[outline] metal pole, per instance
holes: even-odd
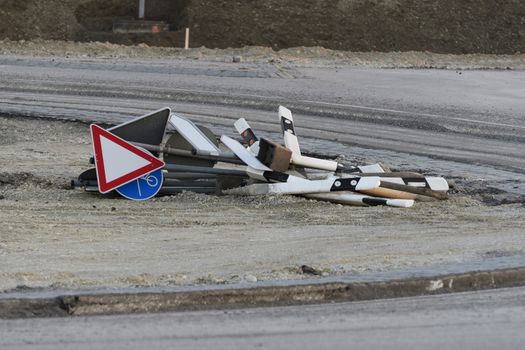
[[[242,161],[231,152],[221,152],[221,154],[217,156],[218,155],[201,154],[197,151],[182,150],[169,147],[162,147],[154,145],[147,144],[135,142],[131,142],[133,145],[144,148],[147,150],[154,152],[161,152],[172,155],[178,156],[189,157],[193,157],[199,159],[212,160],[236,164],[245,165]]]
[[[177,173],[171,172],[169,172],[164,174],[164,178],[167,179],[216,179],[218,175],[214,174],[192,173],[183,173],[175,172]]]
[[[166,164],[165,169],[171,172],[183,172],[198,173],[202,173],[220,175],[235,176],[246,177],[247,175],[246,171],[242,170],[233,169],[217,168],[208,168],[196,166]]]
[[[202,181],[194,180],[188,180],[184,181],[169,179],[164,179],[164,181],[162,187],[204,187],[208,188],[211,187],[215,188],[217,184],[217,183],[214,179],[213,181],[207,180]]]
[[[208,194],[216,194],[217,192],[218,191],[214,188],[198,187],[185,188],[175,187],[165,187],[161,188],[158,194],[161,195],[173,195],[178,194],[184,192],[190,192]]]
[[[144,19],[145,15],[145,0],[139,0],[139,16],[138,14],[139,19]]]

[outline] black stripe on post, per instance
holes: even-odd
[[[353,178],[342,178],[335,180],[331,188],[331,192],[342,191],[355,190],[356,187],[359,182],[360,178],[361,177],[355,177]]]
[[[293,122],[288,119],[281,117],[281,124],[283,132],[283,133],[288,132],[294,135],[295,135],[295,132]]]
[[[249,128],[244,131],[243,131],[241,135],[242,137],[248,145],[248,146],[252,146],[254,143],[258,141],[258,139],[255,134],[251,128]]]
[[[265,171],[263,174],[264,177],[270,182],[270,181],[277,182],[287,182],[289,177],[289,175],[284,173],[271,171]]]
[[[366,198],[366,197],[362,199],[362,201],[363,203],[368,205],[373,206],[387,205],[387,200],[383,199],[375,198]]]

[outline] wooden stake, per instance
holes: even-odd
[[[190,31],[189,28],[186,28],[185,33],[185,50],[188,50],[189,48]]]

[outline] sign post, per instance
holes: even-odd
[[[144,19],[145,15],[145,0],[139,0],[139,16],[138,14],[139,19]]]

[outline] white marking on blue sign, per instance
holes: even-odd
[[[146,200],[151,198],[155,196],[160,190],[162,186],[163,182],[163,174],[161,168],[140,178],[118,188],[116,190],[119,194],[128,199],[133,200]]]

